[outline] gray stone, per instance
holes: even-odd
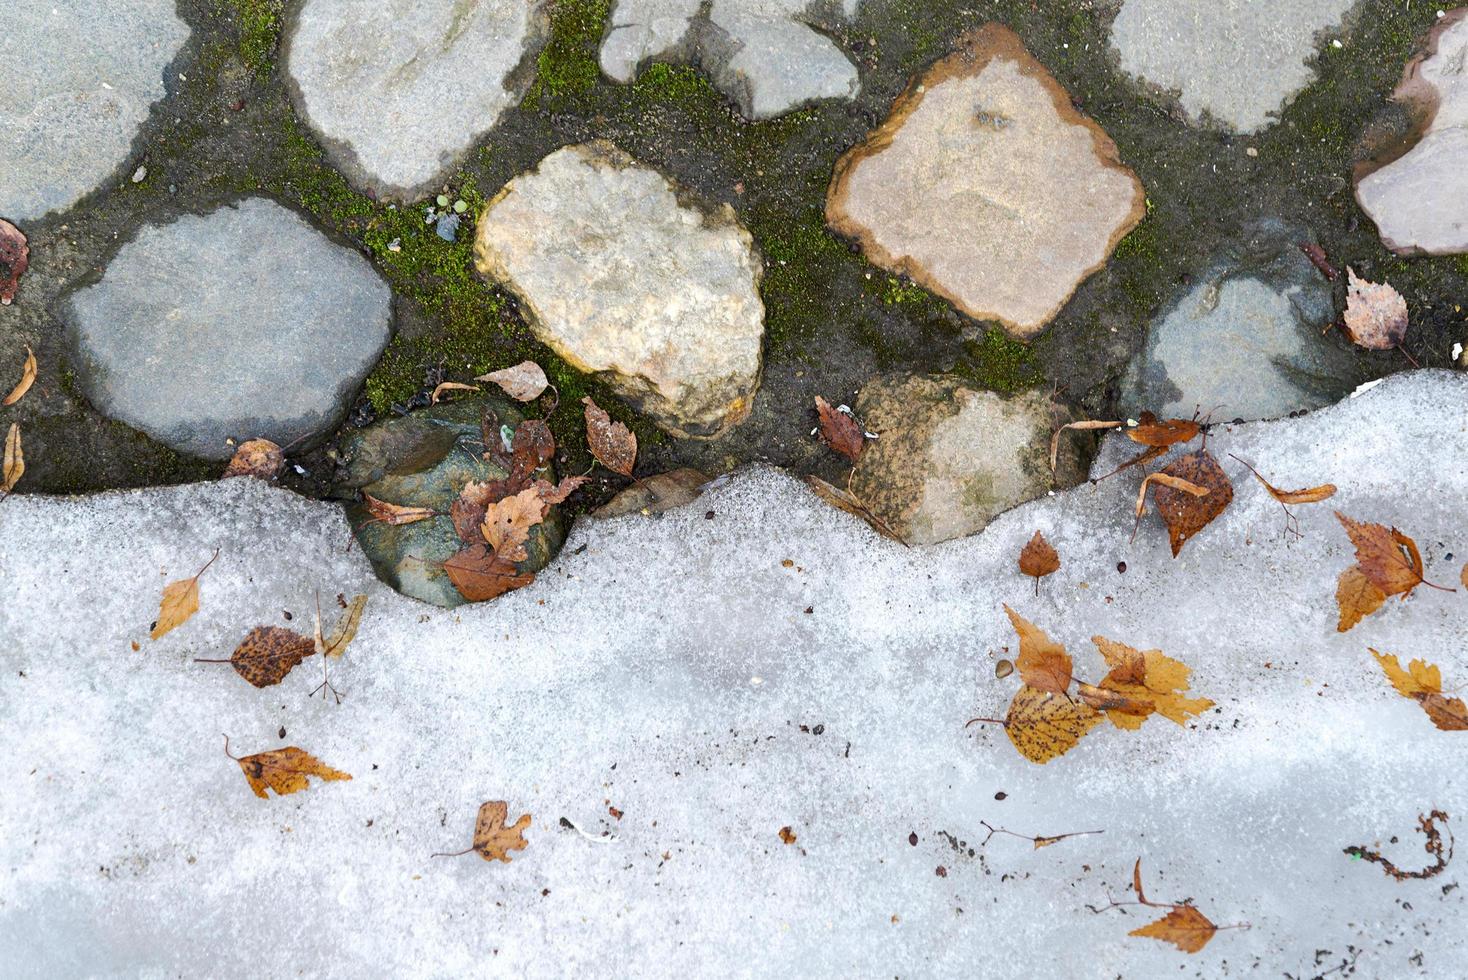
[[[1254,133],[1271,125],[1288,101],[1315,77],[1307,62],[1313,57],[1320,33],[1339,26],[1354,0],[1126,0],[1112,27],[1112,46],[1118,51],[1122,70],[1147,83],[1178,94],[1184,111],[1194,120],[1209,118],[1240,133]]]
[[[1398,149],[1386,166],[1361,168],[1357,174],[1356,199],[1376,223],[1384,243],[1400,254],[1448,254],[1468,252],[1468,126],[1468,8],[1460,8],[1439,19],[1422,54],[1409,63],[1392,100],[1405,105],[1414,118],[1409,149]]]
[[[1315,240],[1308,230],[1271,219],[1254,227],[1239,241],[1223,250],[1195,283],[1183,291],[1151,326],[1147,342],[1129,367],[1122,384],[1121,407],[1132,416],[1146,409],[1165,417],[1190,417],[1198,410],[1219,420],[1272,418],[1333,403],[1365,378],[1335,331],[1321,334],[1336,318],[1332,287],[1298,247]]]
[[[826,216],[833,229],[858,240],[870,260],[886,269],[906,274],[975,318],[997,320],[1018,337],[1033,336],[1056,315],[1084,279],[1103,266],[1117,243],[1145,214],[1143,187],[1120,161],[1115,144],[1095,123],[1075,110],[1068,95],[1007,27],[991,23],[960,38],[956,51],[933,66],[898,99],[885,123],[839,160],[827,199]]]
[[[758,289],[763,269],[750,237],[728,205],[707,209],[695,206],[671,180],[604,141],[563,148],[544,158],[535,170],[512,179],[481,215],[475,244],[479,271],[504,284],[521,299],[534,334],[580,371],[601,373],[623,398],[675,436],[714,437],[747,417],[760,376],[764,310]]]
[[[431,3],[414,0],[306,0],[288,29],[285,63],[298,111],[322,140],[332,161],[355,184],[396,200],[414,200],[436,187],[458,161],[524,93],[536,53],[547,35],[542,0],[459,0]]]
[[[337,483],[342,490],[361,491],[390,504],[431,508],[443,516],[395,526],[373,520],[360,500],[346,506],[356,540],[379,578],[400,593],[441,607],[456,607],[466,602],[440,566],[464,547],[449,515],[451,506],[469,481],[485,482],[506,479],[509,471],[496,460],[485,458],[484,432],[498,439],[501,425],[514,429],[526,416],[507,400],[491,396],[478,396],[430,407],[376,424],[348,436],[342,443],[343,466]],[[528,558],[515,567],[522,573],[539,572],[556,555],[565,537],[559,507],[553,507],[545,521],[531,529],[526,546]],[[554,481],[553,468],[535,475]]]
[[[866,428],[879,436],[869,441],[856,466],[850,485],[852,492],[909,544],[932,544],[976,533],[1002,512],[1047,493],[1054,485],[1048,459],[1050,436],[1059,423],[1052,402],[1034,391],[1011,397],[972,388],[953,378],[912,376],[875,379],[863,389],[855,407]],[[1074,483],[1081,475],[1069,441],[1063,441],[1061,462],[1056,477],[1061,483]]]
[[[602,69],[620,83],[633,81],[642,65],[654,59],[694,63],[707,73],[719,89],[737,102],[743,115],[754,120],[771,118],[818,98],[852,99],[860,88],[857,68],[831,39],[804,21],[816,7],[833,16],[853,17],[860,0],[818,3],[805,0],[654,0],[617,0],[601,51]]]
[[[24,222],[70,206],[106,181],[126,160],[138,131],[154,103],[165,96],[164,72],[189,37],[189,27],[176,14],[174,0],[108,0],[104,3],[50,0],[7,0],[0,8],[0,179],[0,216]]]
[[[117,252],[97,281],[77,287],[60,305],[81,388],[97,410],[141,430],[174,449],[208,459],[228,459],[233,449],[225,440],[264,437],[286,447],[329,433],[340,421],[348,401],[377,360],[391,333],[391,293],[369,262],[351,249],[335,244],[296,213],[271,200],[257,197],[159,225],[145,225]]]

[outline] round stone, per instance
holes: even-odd
[[[391,292],[364,257],[330,240],[295,212],[267,198],[248,198],[204,215],[187,215],[169,223],[143,226],[116,254],[98,279],[75,288],[60,306],[81,389],[99,411],[138,429],[176,450],[209,459],[229,459],[235,442],[262,436],[288,448],[332,431],[391,335]]]

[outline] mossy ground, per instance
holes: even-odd
[[[1407,349],[1423,365],[1446,366],[1452,342],[1466,339],[1461,297],[1468,296],[1468,258],[1400,259],[1385,251],[1353,199],[1349,177],[1359,134],[1379,111],[1436,8],[1384,0],[1364,0],[1337,49],[1325,43],[1317,60],[1318,79],[1261,136],[1234,136],[1186,124],[1168,97],[1143,94],[1116,72],[1106,41],[1114,0],[865,0],[855,22],[824,25],[861,68],[863,91],[854,103],[821,103],[768,122],[747,123],[695,67],[652,63],[632,85],[615,85],[599,74],[596,56],[610,0],[557,0],[526,98],[446,180],[441,192],[468,205],[457,241],[443,242],[423,216],[432,199],[394,208],[348,186],[294,112],[280,69],[280,34],[289,7],[280,0],[180,0],[196,39],[175,68],[189,77],[155,113],[135,154],[150,176],[135,186],[124,177],[66,216],[30,228],[39,309],[23,310],[11,332],[64,372],[67,360],[46,304],[79,271],[96,267],[136,223],[183,210],[205,210],[238,193],[267,192],[311,214],[324,228],[368,254],[398,295],[398,333],[364,387],[363,404],[380,415],[419,400],[436,379],[460,380],[529,357],[543,364],[562,395],[551,422],[572,470],[586,469],[579,399],[588,393],[639,432],[646,469],[693,464],[714,472],[756,458],[840,478],[839,465],[809,436],[813,395],[849,402],[868,377],[888,371],[952,372],[976,384],[1006,392],[1037,386],[1056,392],[1079,414],[1101,415],[1111,408],[1116,380],[1144,337],[1146,324],[1218,247],[1256,217],[1273,214],[1310,224],[1334,261],[1396,285],[1408,298],[1414,322]],[[910,77],[949,49],[958,33],[993,19],[1008,24],[1112,138],[1147,188],[1148,214],[1045,332],[1028,345],[968,318],[915,284],[876,268],[824,226],[824,197],[836,159],[879,122]],[[487,196],[560,145],[603,137],[681,181],[697,198],[731,205],[749,228],[765,260],[766,343],[764,380],[750,419],[716,442],[673,441],[631,414],[595,379],[581,375],[535,341],[513,297],[478,277],[472,262],[472,221]],[[204,478],[214,471],[92,414],[72,386],[41,384],[27,407],[29,490],[80,490]],[[289,478],[304,493],[325,493],[331,468],[327,447],[297,459],[307,473]],[[1379,374],[1405,366],[1400,356],[1360,353]],[[620,484],[614,479],[590,487],[587,503]]]

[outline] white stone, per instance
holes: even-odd
[[[321,139],[334,165],[358,185],[397,200],[414,200],[432,191],[469,149],[519,99],[528,80],[528,65],[547,34],[542,0],[306,0],[287,30],[285,63],[298,110]]]
[[[1451,585],[1464,558],[1468,378],[1445,371],[1398,374],[1367,395],[1308,417],[1215,430],[1209,444],[1237,484],[1233,505],[1173,559],[1154,516],[1130,546],[1135,475],[1040,500],[1000,518],[978,536],[930,549],[902,549],[773,470],[745,471],[681,511],[584,523],[536,584],[488,604],[437,612],[376,582],[337,508],[247,480],[77,498],[11,496],[0,509],[0,768],[0,972],[6,976],[165,975],[234,977],[424,975],[1133,977],[1313,974],[1353,958],[1359,977],[1456,976],[1468,955],[1459,852],[1440,878],[1398,883],[1342,848],[1377,844],[1408,869],[1428,864],[1415,818],[1433,807],[1468,814],[1468,743],[1390,689],[1366,647],[1436,662],[1449,688],[1468,681],[1461,596],[1421,588],[1342,635],[1335,631],[1334,577],[1354,556],[1330,509],[1398,526],[1421,542],[1429,575]],[[995,681],[993,662],[1016,642],[1000,603],[1009,603],[1068,647],[1083,678],[1101,673],[1092,634],[1163,650],[1191,666],[1193,691],[1218,703],[1191,728],[1152,718],[1135,734],[1102,727],[1044,768],[1020,759],[1000,729],[963,723],[1002,710],[1017,680]],[[313,660],[267,691],[194,657],[223,657],[257,623],[308,629],[316,590],[371,595],[357,638],[329,675],[346,696],[341,706],[307,698],[321,674]],[[1126,896],[1138,857],[1149,899],[1194,901],[1223,930],[1197,955],[1128,934],[1161,912],[1086,910]],[[295,744],[355,777],[277,799],[255,799],[223,745],[238,755]],[[499,798],[534,820],[511,864],[429,855],[468,846],[477,805]],[[165,581],[193,574],[218,546],[195,617],[154,644],[146,638]],[[1285,542],[1280,508],[1227,453],[1233,452],[1285,487],[1337,482],[1332,502],[1297,508],[1305,539]],[[1036,588],[1016,570],[1016,554],[1038,528],[1058,548],[1063,566]],[[1024,834],[1105,830],[1045,847],[984,832],[980,820]],[[1122,438],[1098,465],[1136,449]]]
[[[843,0],[819,5],[811,0],[713,0],[708,5],[696,0],[617,0],[600,56],[603,71],[618,82],[631,82],[645,64],[653,60],[690,62],[699,66],[725,94],[736,101],[747,119],[769,119],[816,99],[853,99],[859,88],[859,76],[855,65],[829,37],[811,27],[805,19],[816,6],[824,6],[829,14],[852,18],[860,0]]]
[[[1115,144],[1094,122],[1074,110],[1068,95],[1007,27],[992,23],[959,39],[957,50],[931,68],[898,99],[885,123],[839,160],[826,204],[827,219],[834,229],[859,241],[871,262],[908,275],[975,318],[996,320],[1021,338],[1036,334],[1060,311],[1082,281],[1103,266],[1117,243],[1145,214],[1143,187],[1120,161]]]
[[[1273,124],[1288,101],[1315,78],[1307,62],[1315,55],[1321,33],[1338,26],[1357,0],[1126,0],[1113,25],[1111,43],[1119,54],[1122,71],[1162,89],[1179,93],[1183,109],[1195,122],[1206,116],[1239,133],[1256,133]]]
[[[1425,54],[1411,62],[1393,98],[1430,120],[1418,141],[1403,156],[1357,180],[1356,195],[1363,209],[1375,220],[1384,243],[1399,254],[1451,254],[1468,252],[1468,138],[1468,8],[1459,8],[1437,21]]]
[[[622,396],[670,433],[695,436],[714,436],[747,417],[760,376],[764,310],[758,289],[763,269],[750,237],[728,205],[705,209],[680,200],[681,189],[658,171],[640,164],[607,141],[562,148],[543,159],[535,170],[514,178],[486,208],[477,228],[476,253],[479,271],[507,286],[521,299],[535,335],[580,371],[603,373]]]
[[[6,0],[0,7],[0,217],[26,222],[69,207],[110,178],[127,159],[138,132],[154,104],[166,94],[164,72],[189,38],[189,26],[177,16],[174,0]]]

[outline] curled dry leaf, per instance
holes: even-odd
[[[214,554],[191,578],[167,583],[163,590],[158,616],[150,632],[150,639],[156,640],[188,620],[199,609],[199,578],[218,558],[219,552],[217,548]]]
[[[436,517],[438,513],[430,508],[395,504],[383,501],[363,492],[363,499],[365,507],[375,520],[391,525],[404,525]]]
[[[637,455],[637,437],[621,422],[612,422],[609,415],[588,396],[581,399],[584,404],[588,446],[595,459],[609,469],[631,479]]]
[[[534,573],[520,573],[512,563],[497,555],[486,543],[472,543],[442,564],[443,569],[454,586],[466,600],[474,602],[492,599],[507,592],[524,587],[534,581]]]
[[[1165,486],[1199,497],[1204,496],[1210,491],[1206,488],[1163,472],[1151,473],[1144,478],[1139,488],[1135,509],[1136,517],[1140,518],[1146,514],[1146,496],[1148,491],[1153,484]]]
[[[808,475],[806,481],[818,497],[839,509],[863,520],[880,535],[908,547],[907,542],[881,518],[868,508],[860,499],[850,492],[835,486],[814,475]]]
[[[1405,299],[1391,286],[1385,283],[1377,284],[1361,279],[1348,267],[1348,293],[1344,321],[1346,331],[1351,340],[1358,345],[1373,350],[1386,350],[1399,346],[1403,341],[1408,325],[1408,309]]]
[[[12,423],[8,431],[4,447],[3,462],[0,466],[0,489],[8,496],[24,474],[25,464],[19,423]]]
[[[819,418],[819,425],[821,437],[828,447],[844,456],[852,463],[857,463],[865,446],[866,438],[864,430],[851,414],[839,410],[830,405],[822,396],[816,396],[815,403]]]
[[[29,250],[26,236],[14,225],[4,219],[0,219],[0,305],[10,305],[15,296],[20,278],[28,268],[28,258]]]
[[[557,484],[552,484],[546,480],[537,480],[531,485],[539,496],[544,508],[562,503],[574,492],[589,481],[589,476],[579,476],[565,477]]]
[[[1279,502],[1286,505],[1320,502],[1330,498],[1338,491],[1334,484],[1328,483],[1309,488],[1293,490],[1282,490],[1269,483],[1254,467],[1235,456],[1229,455],[1245,464],[1263,487]]]
[[[474,380],[496,384],[508,395],[517,401],[528,402],[538,397],[548,387],[549,382],[542,368],[534,361],[526,360],[514,366],[476,377]]]
[[[1039,579],[1053,573],[1060,568],[1060,559],[1058,554],[1045,538],[1041,532],[1037,530],[1032,538],[1021,551],[1019,558],[1019,568],[1022,573],[1035,578],[1036,592],[1038,594]]]
[[[240,444],[237,448],[221,478],[228,478],[248,476],[267,481],[272,481],[278,477],[285,464],[284,452],[278,444],[266,439],[253,439]]]
[[[275,626],[258,626],[249,631],[228,660],[239,676],[257,688],[276,685],[306,658],[318,652],[314,639],[291,630]],[[211,663],[220,661],[200,659],[195,661]]]
[[[298,747],[291,746],[281,749],[243,757],[234,757],[240,766],[253,792],[262,799],[268,798],[267,787],[283,797],[309,787],[308,777],[314,776],[324,781],[348,781],[352,779],[350,774],[332,768]],[[228,755],[228,738],[224,749]]]
[[[1126,435],[1134,442],[1151,447],[1165,448],[1194,439],[1201,430],[1200,424],[1195,420],[1174,419],[1159,421],[1152,412],[1143,412],[1140,416],[1138,425],[1127,430]]]
[[[474,385],[455,382],[442,382],[436,386],[430,397],[430,404],[437,404],[442,397],[448,392],[453,391],[480,391],[479,387]]]
[[[524,830],[532,825],[532,817],[523,813],[513,825],[507,826],[508,804],[503,801],[490,801],[482,804],[477,815],[472,845],[464,851],[432,855],[436,856],[458,856],[473,851],[487,861],[497,860],[508,864],[511,860],[508,852],[524,850],[528,844],[523,835]]]
[[[316,629],[315,652],[327,657],[337,658],[343,655],[346,649],[355,637],[368,600],[366,594],[356,594],[348,604],[329,635],[325,639],[321,639],[319,616]]]
[[[1042,691],[1063,695],[1071,683],[1073,666],[1071,658],[1062,645],[1052,640],[1043,630],[1020,616],[1005,604],[1004,609],[1019,637],[1020,652],[1015,661],[1023,683]]]
[[[1154,493],[1154,502],[1169,532],[1172,555],[1176,557],[1185,542],[1198,533],[1222,513],[1233,500],[1233,486],[1222,468],[1206,449],[1176,459],[1161,471],[1162,475],[1173,477],[1207,490],[1206,495],[1197,495],[1164,482]]]
[[[26,346],[27,357],[23,363],[21,378],[0,404],[4,406],[10,406],[16,404],[29,390],[36,379],[38,367],[36,359],[30,347]]]
[[[1380,653],[1371,648],[1371,653],[1396,691],[1404,697],[1417,701],[1436,727],[1445,731],[1468,731],[1468,708],[1461,699],[1443,696],[1440,669],[1420,659],[1413,659],[1404,671],[1396,655]]]
[[[1193,905],[1176,905],[1161,919],[1130,932],[1131,936],[1155,939],[1172,944],[1185,953],[1196,953],[1202,950],[1217,932],[1218,928]]]
[[[1052,436],[1050,447],[1050,468],[1053,476],[1057,470],[1059,443],[1061,435],[1065,430],[1078,430],[1082,431],[1108,429],[1120,427],[1122,423],[1118,421],[1085,420],[1062,425]]]

